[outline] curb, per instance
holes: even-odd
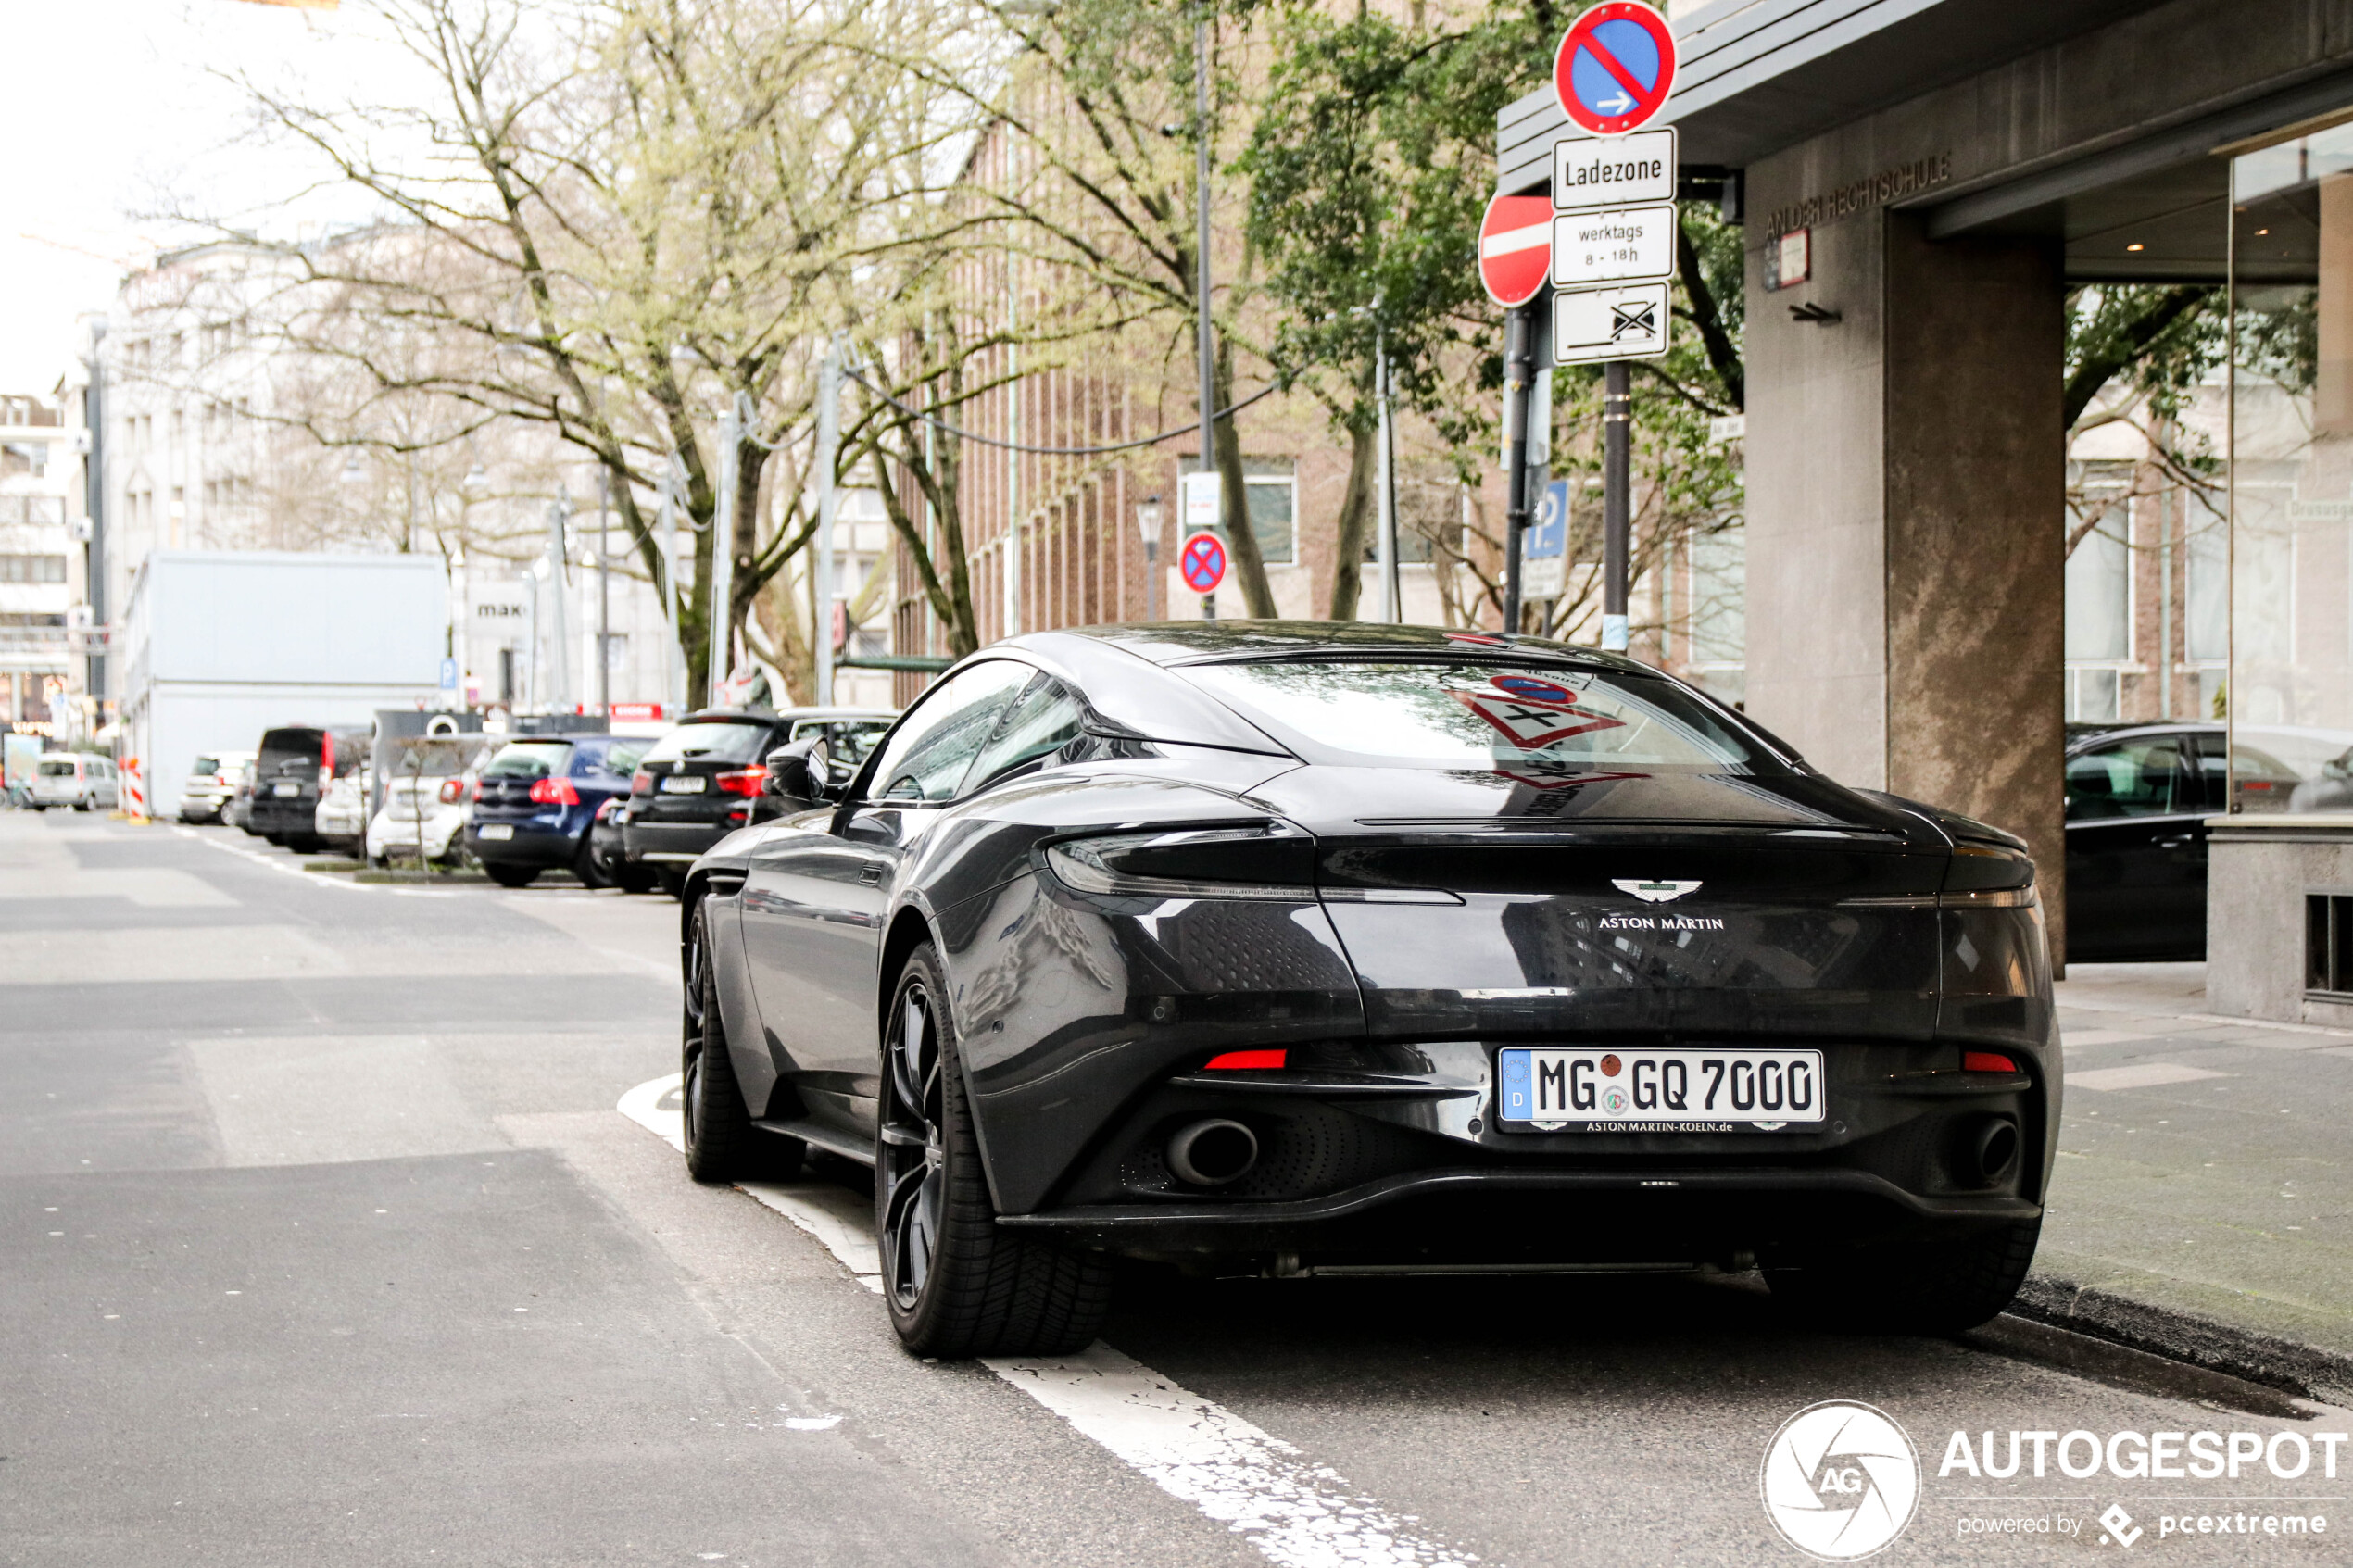
[[[2054,1276],[2030,1275],[2007,1311],[2014,1315],[2308,1399],[2338,1405],[2353,1404],[2353,1357],[2237,1327],[2199,1313],[2154,1306]]]

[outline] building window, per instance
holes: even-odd
[[[64,584],[67,581],[68,558],[58,555],[0,554],[0,584]]]
[[[44,474],[48,460],[49,444],[45,442],[0,442],[0,476],[25,475],[39,477]]]

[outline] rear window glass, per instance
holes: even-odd
[[[761,760],[762,743],[773,731],[767,723],[724,721],[682,724],[642,755],[641,761],[650,763],[676,760],[746,763]]]
[[[275,774],[288,761],[307,761],[314,765],[321,759],[321,735],[316,731],[296,729],[269,731],[263,735],[259,750],[259,771]]]
[[[585,778],[609,777],[627,778],[635,770],[644,752],[644,743],[635,741],[579,742],[575,746],[572,768],[573,776]]]
[[[55,760],[44,760],[39,765],[39,776],[52,778],[70,778],[76,775],[76,767],[72,759]]]
[[[195,759],[193,771],[200,774],[210,774],[219,772],[220,769],[218,759],[208,756],[201,756]]]
[[[1744,774],[1785,771],[1784,767],[1693,696],[1663,679],[1612,671],[1464,662],[1301,660],[1192,666],[1184,673],[1252,718],[1340,761],[1366,765],[1457,769],[1553,764],[1570,768]]]
[[[562,741],[528,740],[508,743],[483,771],[483,777],[536,779],[561,772],[566,769],[572,749],[571,743]]]

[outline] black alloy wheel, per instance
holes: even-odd
[[[1080,1349],[1096,1337],[1112,1302],[1112,1270],[1101,1257],[1000,1228],[989,1198],[945,997],[949,995],[936,950],[927,943],[912,952],[899,980],[887,1022],[876,1137],[875,1201],[887,1308],[904,1348],[915,1355],[942,1356],[1062,1354]]]

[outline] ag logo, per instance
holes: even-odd
[[[1621,891],[1647,902],[1661,903],[1671,901],[1697,889],[1703,884],[1698,881],[1650,881],[1628,879],[1614,879],[1613,884]]]
[[[1909,1437],[1893,1419],[1871,1406],[1852,1401],[1826,1401],[1803,1410],[1782,1425],[1768,1448],[1759,1482],[1767,1513],[1783,1538],[1800,1550],[1823,1561],[1852,1561],[1873,1555],[1897,1538],[1912,1521],[1919,1498],[1919,1462]]]

